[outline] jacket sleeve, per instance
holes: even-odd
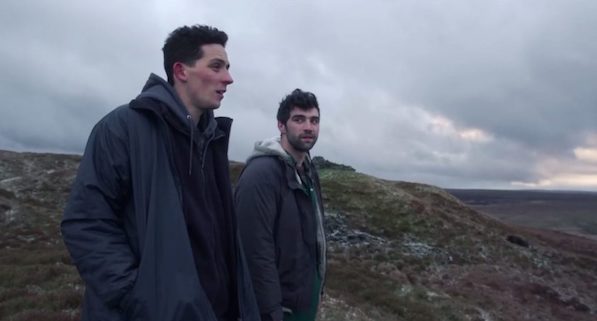
[[[124,231],[122,212],[128,199],[130,182],[126,132],[117,121],[110,121],[112,113],[100,121],[92,131],[65,209],[61,227],[64,242],[85,284],[108,306],[117,307],[132,287],[136,278],[136,260]]]
[[[280,189],[277,185],[280,181],[272,171],[272,167],[264,166],[267,158],[253,160],[250,165],[245,169],[240,178],[235,191],[235,207],[238,217],[240,233],[258,304],[263,321],[267,320],[282,321],[282,298],[276,261],[276,248],[274,238],[274,229]]]

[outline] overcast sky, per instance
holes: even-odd
[[[553,0],[435,0],[231,1],[3,0],[0,5],[0,149],[81,153],[93,125],[107,112],[137,96],[150,72],[163,76],[161,48],[168,33],[180,25],[210,24],[229,33],[228,53],[234,81],[216,114],[234,118],[229,158],[243,162],[257,140],[277,135],[275,115],[280,99],[296,87],[315,92],[321,107],[321,136],[312,153],[382,178],[420,182],[446,187],[475,188],[525,188],[597,190],[597,1]]]

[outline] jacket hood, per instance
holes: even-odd
[[[194,123],[189,121],[191,117],[179,96],[171,85],[161,77],[153,73],[151,73],[143,88],[141,93],[136,98],[149,98],[157,100],[165,104],[173,115],[183,124]],[[200,120],[201,125],[204,136],[211,137],[214,133],[217,126],[212,110],[206,110],[203,114]]]
[[[253,152],[246,161],[247,163],[254,158],[265,156],[276,156],[281,158],[285,161],[292,166],[294,166],[295,162],[291,155],[288,154],[283,148],[280,141],[280,136],[262,140],[255,143]]]
[[[196,125],[173,86],[162,78],[152,73],[148,79],[137,99],[152,99],[160,102],[163,104],[142,104],[142,108],[146,108],[151,110],[164,119],[173,126],[187,134],[189,138],[189,176],[192,172],[192,161],[195,142],[202,151],[201,167],[203,168],[205,160],[205,153],[211,141],[215,138],[227,136],[222,130],[218,130],[218,124],[215,118],[212,110],[204,111]]]

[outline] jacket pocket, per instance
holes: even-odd
[[[138,310],[137,304],[138,300],[138,284],[139,286],[138,278],[138,274],[134,282],[130,287],[123,297],[120,303],[120,307],[125,316],[127,320],[134,320],[135,310]]]

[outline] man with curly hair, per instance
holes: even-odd
[[[317,172],[311,161],[309,152],[318,139],[320,114],[318,102],[314,94],[297,89],[281,101],[277,115],[279,136],[256,143],[253,154],[248,159],[235,191],[235,204],[239,220],[241,235],[261,315],[262,321],[315,321],[321,296],[326,264],[326,246],[324,229],[322,196]]]

